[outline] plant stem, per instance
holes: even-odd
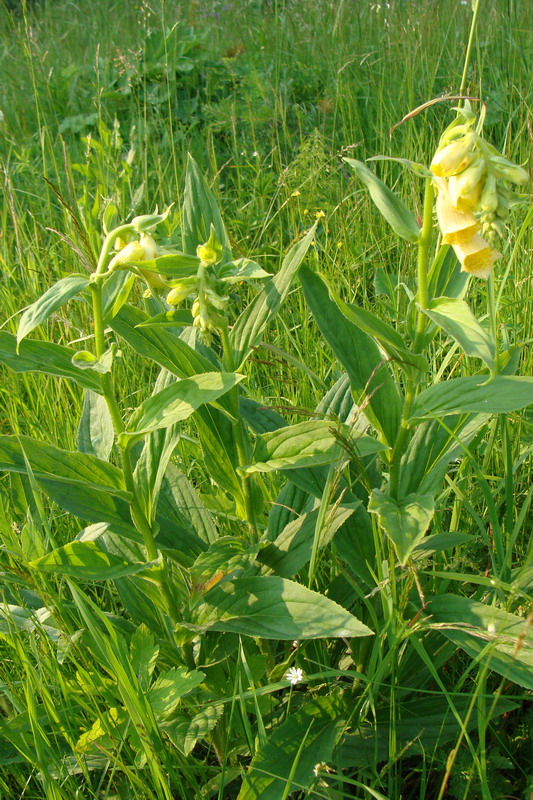
[[[427,324],[427,318],[423,311],[429,307],[428,270],[428,258],[433,226],[433,212],[434,190],[431,178],[427,178],[425,188],[422,228],[419,235],[417,260],[418,306],[415,334],[413,349],[418,353],[422,351],[424,334]],[[404,403],[399,432],[393,450],[390,473],[390,493],[396,500],[399,496],[400,482],[400,465],[410,434],[408,422],[413,402],[416,396],[417,382],[410,376],[406,383]]]
[[[159,554],[155,539],[154,532],[138,500],[130,454],[128,448],[119,444],[125,484],[127,489],[131,496],[130,503],[133,522],[141,534],[146,552],[148,562],[158,561]],[[105,331],[102,302],[102,282],[99,276],[90,283],[93,305],[93,317],[96,357],[101,357],[105,351]],[[103,394],[106,401],[117,436],[124,432],[125,428],[115,395],[112,380],[111,373],[107,372],[102,375]],[[159,566],[160,584],[170,618],[175,623],[180,622],[180,616],[177,610],[176,603],[169,585],[166,565],[163,560]],[[102,253],[111,246],[111,233],[106,239]],[[105,265],[105,257],[100,256],[99,264]],[[114,237],[119,229],[112,234]]]
[[[494,275],[491,273],[488,279],[487,287],[488,314],[491,333],[493,338],[495,347],[494,368],[493,373],[497,374],[499,371],[498,332],[498,318],[495,297]]]
[[[428,255],[432,236],[433,220],[434,189],[431,178],[426,178],[423,213],[423,223],[419,236],[417,266],[418,295],[418,304],[420,308],[417,313],[417,320],[414,344],[415,353],[421,352],[423,335],[427,324],[427,318],[423,311],[429,307],[428,280]]]
[[[245,426],[239,412],[239,389],[237,385],[228,393],[233,400],[235,421],[233,427],[239,464],[240,468],[250,462],[250,447]],[[258,538],[256,519],[252,488],[252,476],[241,476],[241,482],[246,518],[250,531],[252,542],[256,542]],[[234,371],[235,367],[227,323],[219,328],[223,350],[223,359],[224,367],[230,371]]]
[[[475,0],[472,19],[467,46],[461,83],[459,93],[461,95],[465,92],[467,81],[468,70],[470,62],[474,39],[475,29],[476,29],[478,16],[481,3],[481,0]],[[463,101],[459,101],[460,107]]]

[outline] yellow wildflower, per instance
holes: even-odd
[[[460,173],[475,159],[475,153],[473,147],[475,140],[475,134],[469,133],[463,137],[439,149],[436,153],[431,163],[431,169],[434,174],[440,177],[449,177]]]
[[[461,244],[467,241],[480,229],[481,225],[471,211],[462,211],[455,208],[452,204],[447,183],[440,182],[436,204],[437,216],[440,228],[443,235],[443,242],[447,244]]]
[[[494,249],[478,234],[474,234],[468,241],[460,244],[452,245],[457,257],[461,264],[461,271],[469,273],[481,278],[486,279],[490,276],[494,262],[501,257],[501,253]]]

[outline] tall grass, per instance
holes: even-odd
[[[338,156],[364,159],[380,152],[426,163],[449,116],[449,104],[440,104],[389,132],[413,107],[459,87],[471,16],[470,5],[449,0],[352,3],[345,0],[243,0],[239,2],[43,2],[2,9],[0,21],[0,153],[3,187],[0,233],[1,307],[6,330],[14,330],[17,311],[79,265],[80,232],[95,253],[104,207],[114,202],[121,218],[176,202],[166,230],[169,240],[178,224],[187,152],[191,152],[205,171],[220,202],[234,249],[275,272],[280,255],[323,210],[311,258],[347,300],[365,305],[393,324],[403,325],[414,280],[413,254],[399,245]],[[186,756],[161,734],[143,697],[147,686],[110,639],[97,667],[82,638],[106,630],[104,611],[131,633],[120,594],[113,586],[89,590],[90,597],[72,594],[66,580],[39,585],[63,632],[55,644],[43,631],[46,624],[0,622],[0,713],[7,719],[21,713],[15,746],[0,756],[0,795],[8,798],[233,797],[240,768],[260,749],[268,728],[290,714],[269,698],[295,654],[287,649],[278,663],[267,647],[240,648],[232,667],[223,646],[214,656],[204,701],[218,681],[227,681],[225,726]],[[389,763],[380,758],[381,741],[359,770],[323,776],[314,797],[438,797],[450,749],[419,746],[415,760],[403,755],[414,744],[400,732],[401,696],[417,671],[424,672],[428,703],[438,690],[458,724],[447,792],[452,798],[531,797],[530,692],[487,675],[491,662],[450,659],[450,643],[432,651],[434,633],[397,669],[389,664],[397,621],[392,612],[367,672],[374,676],[354,698],[354,718],[364,720],[364,733],[377,718],[387,731]],[[514,569],[531,563],[530,493],[533,416],[527,411],[495,425],[481,447],[482,463],[466,458],[441,493],[438,520],[442,530],[472,533],[473,543],[436,558],[433,569],[471,576],[471,585],[448,579],[476,593],[489,566],[487,553],[498,535],[514,540]],[[530,10],[526,0],[483,2],[468,78],[468,93],[487,104],[486,135],[511,159],[524,164],[530,155],[532,110]],[[274,406],[311,412],[341,373],[330,349],[324,347],[301,294],[296,288],[268,337],[271,346],[257,349],[250,382],[256,396]],[[35,607],[39,600],[18,582],[14,562],[31,560],[50,545],[68,542],[78,533],[73,521],[42,499],[34,484],[15,480],[1,483],[0,529],[7,603]],[[19,375],[2,367],[2,433],[25,433],[73,450],[82,399],[76,388],[42,375]],[[504,338],[532,342],[531,229],[524,230],[509,274],[499,275]],[[305,673],[332,685],[344,671],[360,683],[356,654],[318,640],[297,651]],[[85,339],[91,310],[78,304],[73,315],[54,314],[47,331],[33,334],[64,344]],[[139,359],[129,358],[118,368],[121,400],[135,408],[155,377]],[[193,436],[179,442],[178,457],[207,503],[212,490]],[[378,173],[410,203],[422,208],[417,184],[394,164],[382,162]],[[339,603],[353,582],[338,563],[319,562],[316,581],[333,586]],[[431,372],[472,369],[436,340]],[[104,728],[99,755],[75,755],[81,733]],[[134,748],[128,739],[117,751],[114,743],[128,725],[144,732]],[[115,681],[129,718],[109,717]],[[512,606],[526,614],[531,580],[525,580]],[[486,307],[486,289],[478,283],[469,300],[478,310]],[[508,715],[489,722],[492,702],[509,702]],[[380,674],[392,669],[387,706],[382,705]],[[364,603],[371,609],[394,604],[385,591]],[[531,348],[523,349],[520,374],[532,375]],[[304,696],[296,689],[289,702],[297,712]],[[525,211],[516,210],[512,229],[519,230]],[[163,666],[172,667],[172,653],[162,652]],[[449,661],[445,685],[439,668]],[[379,280],[392,275],[392,290]],[[483,539],[488,518],[491,542]],[[233,736],[234,751],[223,751]]]

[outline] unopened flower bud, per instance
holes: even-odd
[[[159,254],[159,250],[156,243],[153,238],[153,237],[148,234],[142,234],[140,240],[140,244],[144,249],[144,256],[143,260],[151,260],[156,258]]]
[[[175,283],[168,295],[166,299],[168,304],[173,305],[177,305],[184,300],[195,291],[196,285],[196,278],[188,279]]]
[[[434,174],[441,177],[448,177],[456,175],[462,172],[474,159],[476,154],[473,149],[475,141],[475,134],[469,133],[460,139],[453,142],[438,150],[437,151],[431,163],[431,169]]]
[[[480,209],[485,212],[495,212],[499,203],[497,188],[496,176],[491,173],[487,176],[480,200]]]
[[[117,267],[144,260],[145,252],[140,242],[135,241],[127,244],[115,255],[109,264],[108,270],[110,270]]]
[[[131,225],[137,232],[149,232],[153,230],[162,222],[167,218],[173,205],[172,203],[161,215],[157,214],[145,215],[137,216],[132,220]]]
[[[495,156],[491,158],[491,165],[497,177],[504,179],[516,184],[522,185],[528,182],[529,176],[526,170],[519,166],[514,164],[504,157],[502,156]]]
[[[213,225],[211,224],[209,239],[204,243],[198,246],[196,252],[197,255],[204,264],[211,265],[218,263],[221,259],[222,255],[222,246],[218,239]]]
[[[218,259],[217,253],[215,249],[204,244],[197,247],[197,255],[200,259],[200,260],[206,264],[215,264]]]

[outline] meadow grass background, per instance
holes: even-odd
[[[413,249],[399,242],[378,216],[367,195],[340,160],[343,154],[363,160],[376,154],[403,156],[428,164],[443,127],[451,121],[450,103],[440,103],[389,132],[411,109],[439,95],[458,92],[471,16],[470,4],[448,0],[374,2],[345,0],[206,0],[202,2],[70,2],[46,0],[32,4],[0,3],[0,154],[3,197],[0,228],[0,302],[2,326],[13,331],[17,313],[57,279],[81,267],[70,244],[77,232],[61,198],[76,211],[96,250],[99,245],[102,213],[108,200],[116,203],[123,219],[176,203],[165,232],[168,242],[176,239],[187,152],[192,152],[217,195],[236,254],[252,257],[274,272],[287,248],[319,216],[321,220],[311,258],[351,302],[365,304],[401,328],[408,301],[407,291],[384,295],[374,281],[385,270],[411,287],[414,279]],[[533,93],[531,6],[528,0],[483,0],[468,79],[468,93],[487,104],[485,135],[514,162],[530,164]],[[258,352],[250,380],[258,395],[274,405],[312,409],[340,373],[295,286],[282,316],[269,331],[268,341],[302,362],[308,372],[266,350]],[[73,449],[82,400],[77,388],[41,375],[18,375],[2,367],[0,424],[2,433],[22,432]],[[510,341],[532,342],[532,232],[528,232],[502,294],[503,335]],[[56,659],[35,642],[30,675],[24,647],[4,644],[0,679],[22,703],[19,680],[42,693],[51,684],[69,691]],[[533,720],[527,704],[515,727],[521,740],[492,767],[506,789],[526,798],[528,732]],[[523,496],[531,484],[532,413],[512,419],[516,495]],[[78,304],[68,316],[61,312],[33,335],[67,344],[87,337],[90,312]],[[0,789],[6,798],[54,796],[24,766],[4,766]],[[121,395],[134,407],[147,392],[152,376],[130,355],[119,366]],[[420,209],[421,184],[394,164],[383,162],[376,168],[413,208]],[[78,795],[68,786],[66,797],[151,796],[149,779],[140,774],[121,795],[112,780]],[[494,440],[483,468],[492,476],[495,495],[505,492],[500,477],[506,455]],[[458,557],[476,573],[486,569],[482,546]],[[68,541],[77,531],[71,522],[59,518],[54,514],[56,539]],[[4,526],[22,523],[20,508],[10,507],[4,483]],[[476,281],[468,296],[474,307],[485,309],[485,283]],[[98,589],[94,594],[108,608],[121,611],[112,590]],[[459,772],[456,797],[476,797],[475,790]],[[192,477],[203,480],[193,449],[183,453]],[[507,255],[525,212],[520,207],[513,213]],[[532,375],[531,347],[524,348],[519,374]],[[525,560],[532,526],[526,521],[518,548]],[[471,481],[470,503],[482,510],[482,500]],[[440,349],[435,345],[434,375],[442,368]],[[200,779],[190,777],[191,798]],[[4,698],[1,709],[8,714],[12,707]],[[470,365],[464,361],[457,368],[467,373]]]

